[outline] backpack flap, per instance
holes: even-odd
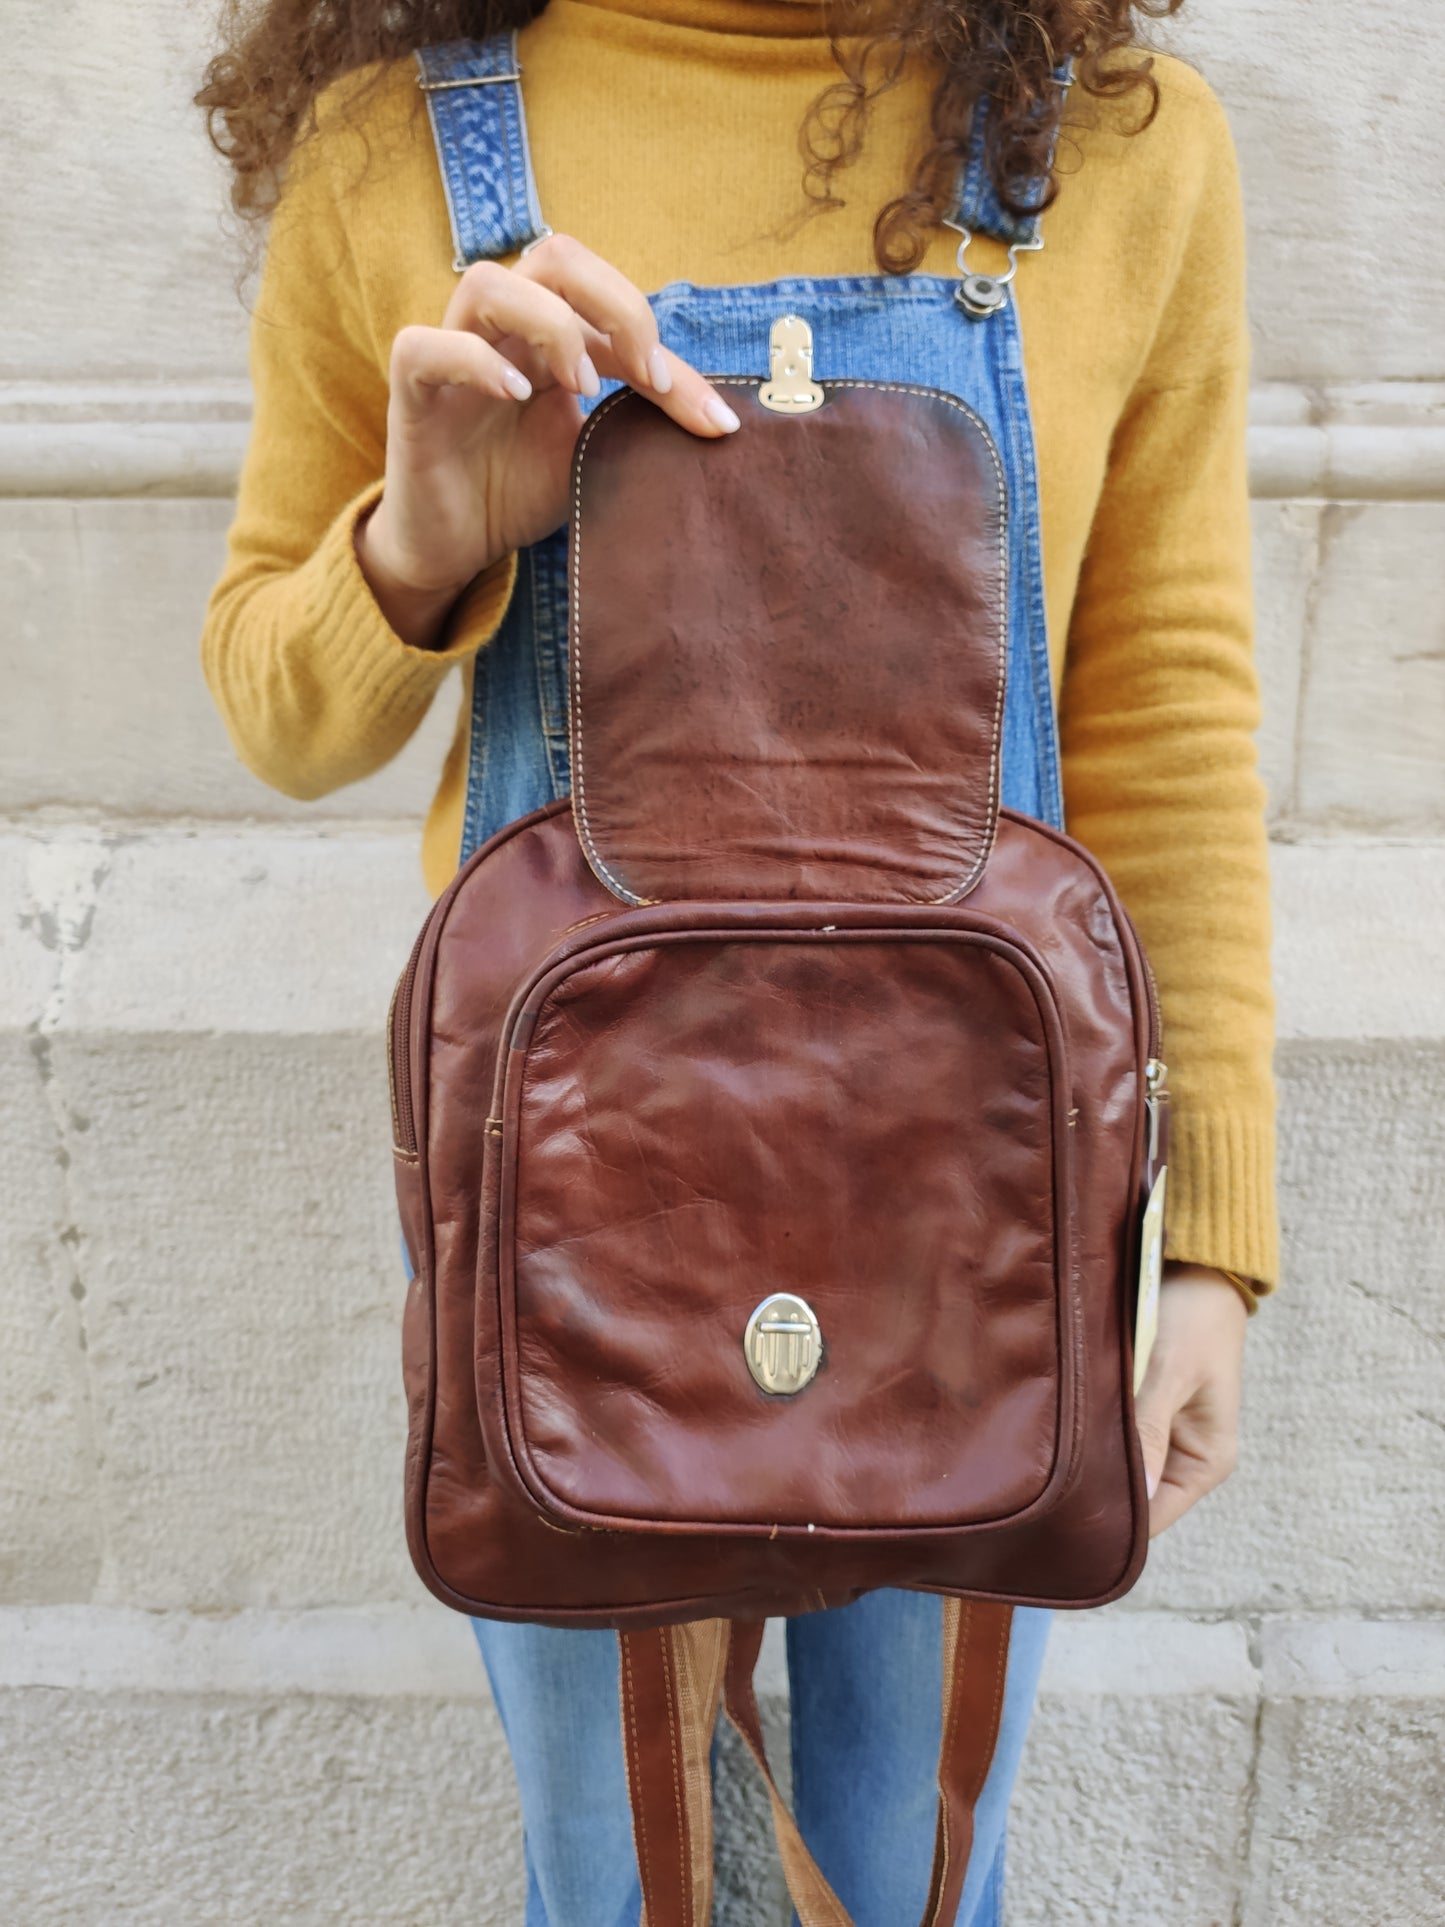
[[[943,903],[960,900],[979,879],[995,833],[1006,652],[1006,492],[1001,464],[983,422],[957,398],[926,388],[843,381],[824,384],[810,413],[777,412],[751,380],[724,378],[743,427],[717,442],[692,436],[631,390],[619,392],[589,418],[575,454],[571,532],[571,715],[574,818],[589,865],[623,902],[747,899]]]

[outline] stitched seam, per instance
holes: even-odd
[[[993,846],[997,816],[1002,711],[1006,682],[1008,650],[1008,504],[1006,479],[993,436],[979,414],[959,398],[923,385],[841,378],[823,386],[917,395],[944,402],[970,420],[980,431],[995,472],[999,521],[999,576],[995,607],[999,647],[983,845],[977,859],[961,880],[942,895],[924,902],[924,908],[959,901],[981,874]],[[600,858],[586,809],[581,676],[581,611],[580,588],[581,530],[581,485],[583,461],[591,433],[603,415],[634,391],[623,389],[592,413],[577,446],[574,474],[572,529],[572,622],[571,672],[575,723],[572,761],[579,830],[585,853],[597,874],[622,900],[638,906],[647,901],[626,889]],[[714,385],[757,386],[754,377],[712,377]]]
[[[439,120],[436,103],[440,97],[428,91],[425,95],[428,114],[443,176],[448,217],[454,253],[454,263],[464,261],[464,250],[458,229],[448,144]],[[418,49],[416,57],[421,80],[431,79],[431,72],[424,58],[425,49]]]
[[[443,109],[442,118],[447,126],[447,143],[452,165],[460,182],[465,203],[467,230],[467,243],[458,245],[457,258],[468,263],[478,258],[481,251],[479,225],[471,184],[470,171],[466,163],[459,132],[450,122]],[[458,119],[464,117],[467,110],[466,102],[458,101],[457,106]],[[442,100],[443,96],[428,96],[429,102]],[[479,108],[485,114],[485,105],[478,101]],[[472,248],[477,248],[478,255],[472,255]]]
[[[472,192],[471,171],[466,161],[460,139],[451,139],[451,123],[447,122],[449,148],[465,200],[470,243],[478,251],[472,256],[457,238],[455,220],[453,228],[457,259],[470,263],[487,257],[489,246],[495,248],[496,234],[484,234]],[[487,120],[493,104],[487,100],[488,88],[465,90],[467,98],[458,100],[456,111],[458,123],[464,123],[470,110],[475,112],[475,128],[484,146],[487,138]],[[461,66],[475,64],[488,77],[497,71],[493,41],[489,40],[461,57]],[[502,144],[506,151],[505,168],[510,177],[511,162],[502,103],[497,102],[502,134]],[[429,109],[443,97],[428,95]],[[512,187],[508,178],[507,194],[510,200]]]
[[[391,1116],[393,1128],[393,1149],[398,1151],[401,1134],[395,1076],[394,1049],[395,1045],[394,1028],[396,1007],[402,979],[399,975],[392,992],[386,1022],[387,1049],[386,1053]]]
[[[650,1862],[646,1841],[645,1803],[637,1729],[632,1664],[626,1635],[622,1635],[619,1641],[626,1682],[625,1694],[636,1797],[633,1802],[637,1851],[645,1917],[656,1919],[651,1899],[649,1874]]]
[[[518,134],[522,157],[522,174],[527,200],[526,220],[532,238],[537,238],[539,232],[547,226],[540,204],[540,199],[536,186],[523,90],[520,78],[515,84]],[[520,76],[522,71],[518,45],[517,30],[513,29],[510,38],[512,67]]]
[[[991,1768],[996,1747],[1001,1714],[1008,1650],[1008,1642],[1006,1638],[1000,1645],[995,1671],[994,1694],[989,1716],[991,1735],[987,1758],[983,1762],[976,1783],[970,1791],[970,1804],[975,1804],[983,1788]]]
[[[499,117],[506,156],[506,192],[512,232],[508,236],[509,243],[514,245],[522,229],[517,216],[515,189],[516,185],[513,132],[507,100],[499,101]],[[516,98],[520,102],[520,81],[508,83],[516,89]],[[515,57],[515,31],[508,39]],[[517,63],[514,56],[511,65],[516,69]]]
[[[971,1628],[973,1601],[964,1601],[961,1610],[961,1618],[950,1679],[950,1697],[946,1715],[941,1759],[948,1759],[947,1751],[956,1717],[956,1706],[961,1676],[965,1667]],[[940,1797],[940,1813],[941,1859],[938,1906],[941,1906],[947,1890],[947,1878],[951,1855],[949,1805],[946,1797]],[[939,1917],[935,1908],[934,1919],[928,1927],[937,1927]]]
[[[483,843],[482,829],[489,767],[487,722],[491,705],[491,662],[472,658],[471,671],[463,825],[459,848],[458,869]]]
[[[575,726],[573,733],[573,790],[581,839],[590,863],[603,882],[622,900],[637,906],[643,900],[624,886],[601,859],[591,829],[586,806],[582,724],[580,573],[581,545],[581,474],[586,448],[599,421],[630,392],[624,389],[592,413],[579,438],[574,471],[571,603],[573,631],[570,668]]]
[[[679,1834],[679,1885],[683,1916],[682,1927],[692,1927],[693,1915],[692,1874],[690,1843],[684,1804],[684,1792],[678,1745],[679,1719],[675,1688],[675,1667],[671,1629],[663,1629],[659,1633],[663,1656],[663,1671],[667,1702],[668,1730],[673,1773],[673,1787]]]
[[[1029,687],[1033,702],[1035,729],[1044,733],[1038,771],[1042,810],[1053,813],[1061,824],[1064,816],[1046,606],[1043,584],[1040,536],[1036,516],[1031,526],[1026,518],[1021,524],[1023,570],[1020,588],[1026,600],[1028,619],[1025,638],[1029,662]],[[1016,301],[1012,309],[1016,353],[1002,383],[1016,460],[1033,501],[1038,501],[1038,465],[1032,417],[1022,365],[1023,348],[1022,323]],[[1034,643],[1034,623],[1043,642],[1042,663]]]
[[[684,1789],[689,1830],[687,1868],[695,1917],[709,1918],[713,1849],[711,1803],[711,1781],[705,1742],[700,1756],[696,1738],[707,1730],[703,1709],[711,1703],[700,1678],[697,1648],[690,1635],[702,1636],[702,1628],[678,1627],[673,1632],[673,1648],[679,1684],[679,1702],[688,1708],[685,1728],[680,1722],[687,1744],[683,1767]],[[704,1805],[695,1811],[690,1795],[694,1773],[704,1780]],[[713,1648],[720,1651],[720,1641],[713,1640]]]
[[[537,545],[530,552],[530,575],[532,599],[533,663],[544,748],[554,799],[566,794],[559,777],[558,759],[567,759],[570,779],[570,745],[567,735],[567,693],[565,668],[559,672],[557,604],[568,596],[565,559],[561,572],[560,597],[553,572]],[[566,649],[565,614],[562,625],[562,649]]]

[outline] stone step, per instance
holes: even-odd
[[[11,1917],[33,1927],[262,1922],[511,1927],[520,1919],[523,1880],[516,1810],[500,1734],[465,1622],[429,1603],[352,1610],[246,1611],[221,1617],[89,1607],[0,1610],[0,1877]],[[1057,1621],[1013,1820],[1010,1919],[1018,1927],[1207,1927],[1315,1927],[1334,1922],[1408,1923],[1438,1919],[1443,1890],[1432,1829],[1445,1788],[1445,1627],[1429,1621],[1267,1616],[1247,1627],[1166,1613],[1113,1611]],[[785,1916],[760,1787],[730,1748],[718,1792],[721,1897],[715,1927],[781,1927]],[[771,1637],[760,1692],[774,1753],[786,1748],[786,1681]]]
[[[263,786],[238,764],[202,681],[197,646],[207,599],[220,565],[231,504],[221,499],[0,500],[0,571],[9,591],[0,624],[0,652],[13,662],[0,722],[0,812],[52,806],[144,817],[253,817],[311,825],[339,819],[419,821],[431,795],[455,718],[460,679],[449,677],[415,739],[388,770],[313,804],[296,804]],[[1277,833],[1445,834],[1445,658],[1439,647],[1439,610],[1445,598],[1445,500],[1340,500],[1285,497],[1257,501],[1254,518],[1263,714],[1259,748]],[[1304,443],[1334,430],[1286,422],[1259,432],[1285,441],[1307,467]],[[1433,446],[1445,429],[1416,427],[1400,432]]]

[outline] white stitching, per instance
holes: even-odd
[[[839,378],[823,386],[926,396],[956,409],[978,428],[995,470],[999,519],[999,573],[995,612],[999,636],[999,659],[986,808],[985,832],[980,854],[961,882],[921,907],[934,907],[960,901],[981,874],[995,841],[999,801],[1001,723],[1009,655],[1008,614],[1008,493],[1002,463],[993,435],[980,415],[959,397],[922,385]],[[600,418],[635,392],[624,387],[593,412],[581,433],[574,457],[573,482],[570,676],[572,684],[571,748],[579,835],[588,862],[607,887],[623,901],[638,907],[648,901],[627,889],[601,859],[586,812],[582,722],[580,576],[582,463],[589,439]],[[712,385],[757,386],[757,378],[742,376],[711,376]]]
[[[633,1814],[635,1822],[635,1841],[639,1866],[639,1881],[642,1889],[644,1918],[653,1913],[649,1891],[651,1859],[646,1842],[645,1801],[642,1795],[642,1765],[637,1733],[637,1723],[632,1663],[626,1633],[619,1635],[619,1648],[625,1684],[622,1696],[631,1736],[630,1759],[637,1797],[633,1800]]]
[[[663,1672],[667,1698],[669,1737],[673,1776],[675,1806],[679,1829],[679,1845],[683,1861],[680,1867],[680,1899],[683,1909],[683,1927],[692,1927],[694,1915],[692,1844],[686,1809],[683,1773],[679,1757],[678,1738],[680,1723],[675,1677],[675,1653],[672,1647],[677,1628],[662,1628],[659,1635],[663,1651]]]
[[[632,391],[624,388],[595,410],[584,427],[576,449],[573,473],[573,517],[570,674],[572,685],[571,735],[573,786],[580,840],[590,865],[607,887],[623,901],[638,907],[644,900],[629,890],[609,870],[597,849],[586,810],[582,726],[580,589],[581,505],[581,480],[583,456],[594,429],[605,414],[624,400]]]

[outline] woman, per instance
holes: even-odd
[[[257,414],[226,566],[204,630],[205,669],[240,755],[263,780],[310,798],[375,771],[403,746],[454,665],[464,699],[424,838],[424,868],[434,892],[482,837],[566,788],[563,521],[569,458],[582,415],[605,381],[625,381],[700,438],[733,433],[737,417],[699,371],[763,373],[769,318],[794,308],[814,322],[817,374],[919,380],[963,394],[995,430],[1011,485],[1010,686],[1023,706],[1026,750],[1005,774],[1005,800],[1058,820],[1103,859],[1140,928],[1158,975],[1174,1094],[1169,1267],[1139,1417],[1155,1533],[1174,1521],[1232,1468],[1245,1318],[1275,1276],[1265,845],[1255,758],[1244,438],[1247,371],[1239,200],[1229,139],[1217,102],[1190,69],[1134,51],[1131,0],[866,0],[826,16],[808,0],[358,0],[346,9],[277,0],[237,22],[201,93],[245,213],[269,210],[283,170],[252,339]],[[805,1839],[858,1927],[898,1927],[923,1909],[933,1842],[940,1669],[938,1600],[888,1591],[789,1624],[795,1799]],[[611,1635],[477,1624],[518,1772],[527,1837],[529,1927],[614,1927],[640,1919]],[[1042,1656],[1047,1614],[1020,1611],[1010,1649],[1002,1727],[979,1797],[959,1922],[1000,1918],[1005,1814]]]

